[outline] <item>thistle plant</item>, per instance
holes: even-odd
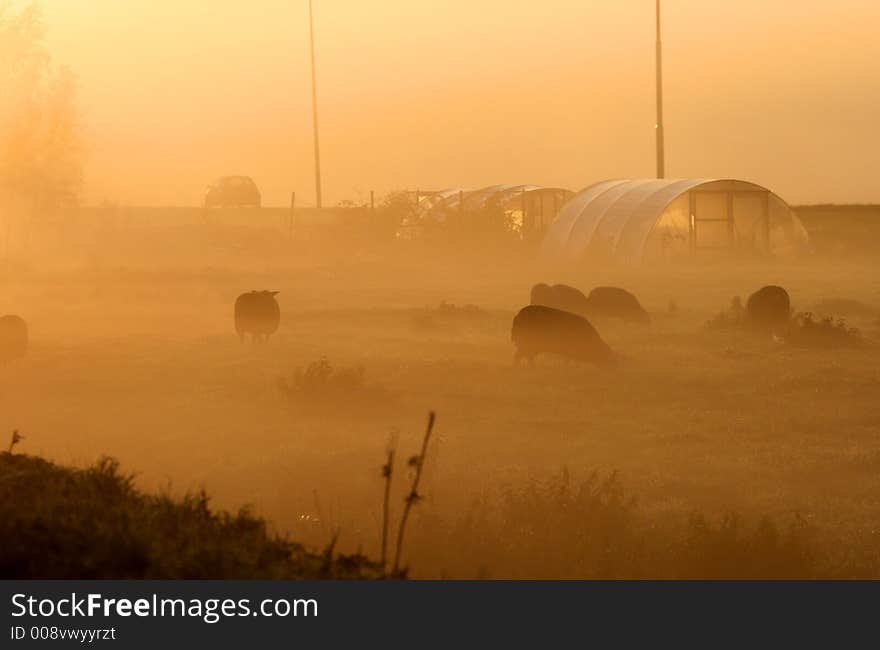
[[[386,462],[382,467],[381,474],[384,480],[383,513],[381,545],[381,563],[384,571],[387,564],[387,548],[388,532],[390,516],[390,494],[393,475],[393,470],[396,442],[396,433],[393,433],[387,450],[387,458]]]
[[[428,420],[420,454],[409,458],[408,465],[416,469],[410,491],[405,499],[405,503],[399,526],[392,575],[397,576],[401,575],[400,565],[406,526],[412,507],[418,503],[422,498],[418,491],[426,456],[428,445],[435,421],[435,414],[432,410],[428,415]]]
[[[12,455],[14,447],[18,444],[23,440],[24,440],[24,436],[21,435],[18,430],[13,430],[11,440],[8,449],[8,453]]]

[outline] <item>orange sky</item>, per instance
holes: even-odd
[[[640,177],[654,174],[653,0],[315,0],[325,204],[395,188],[475,187],[502,182],[558,185],[575,189],[607,177]],[[206,182],[221,174],[250,174],[260,184],[266,205],[284,205],[292,189],[306,202],[314,201],[308,61],[308,0],[42,0],[53,55],[78,73],[89,146],[86,200],[144,204],[188,204],[198,202]],[[664,22],[668,176],[740,177],[768,185],[791,202],[880,202],[880,3],[876,0],[664,0]]]

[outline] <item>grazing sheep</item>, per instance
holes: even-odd
[[[253,291],[240,295],[235,302],[234,313],[235,329],[243,343],[247,334],[251,334],[253,342],[266,341],[278,329],[280,322],[280,309],[275,297],[278,291]]]
[[[513,319],[511,334],[511,339],[516,348],[514,358],[515,364],[525,357],[531,364],[537,355],[546,353],[558,355],[579,361],[604,366],[614,366],[616,361],[615,355],[591,324],[584,318],[575,314],[543,305],[530,305],[520,310]]]
[[[568,285],[558,284],[551,286],[542,283],[534,286],[531,291],[531,305],[541,305],[577,314],[585,314],[587,298],[579,289]]]
[[[4,364],[24,357],[26,353],[28,342],[28,332],[26,323],[21,317],[14,315],[8,315],[0,317],[0,364]]]
[[[551,286],[545,283],[540,283],[533,286],[530,292],[530,304],[535,305],[553,306],[551,304],[554,300],[552,288]]]
[[[650,316],[632,293],[618,287],[603,286],[594,288],[586,299],[586,313],[591,316],[602,316],[618,318],[628,322],[643,324],[650,324]]]
[[[791,317],[791,304],[788,292],[782,287],[772,285],[761,288],[749,296],[746,305],[746,316],[748,324],[764,329],[774,329],[787,326]]]

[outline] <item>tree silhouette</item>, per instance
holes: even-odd
[[[83,151],[81,136],[81,125],[76,102],[77,89],[74,75],[66,68],[53,65],[45,41],[45,28],[39,6],[35,2],[16,12],[11,11],[9,3],[0,0],[0,85],[3,89],[3,100],[0,104],[0,207],[21,212],[51,208],[77,202],[82,185]]]

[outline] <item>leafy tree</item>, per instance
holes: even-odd
[[[0,207],[38,210],[76,202],[82,188],[83,149],[81,137],[81,125],[76,103],[77,87],[75,77],[67,68],[53,65],[45,41],[45,28],[39,6],[33,2],[15,13],[8,2],[0,0],[0,86],[3,90],[0,102]]]

